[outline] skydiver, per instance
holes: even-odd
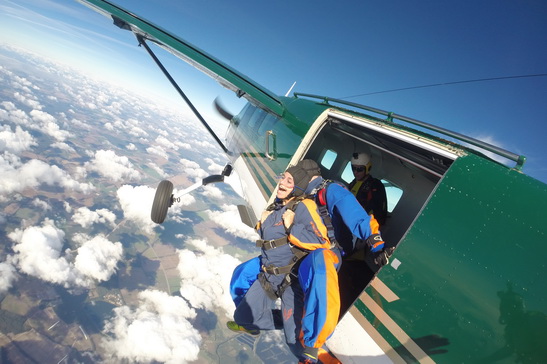
[[[287,169],[280,180],[275,201],[264,211],[256,229],[262,239],[256,242],[261,249],[261,255],[239,265],[234,271],[230,285],[230,289],[236,308],[233,321],[226,323],[231,330],[245,332],[256,335],[262,330],[270,330],[283,328],[287,344],[300,363],[317,363],[320,349],[334,330],[338,321],[340,302],[337,271],[340,261],[340,253],[337,246],[332,246],[328,236],[328,230],[313,199],[308,198],[304,193],[315,172],[311,172],[308,167],[316,162],[302,162]],[[281,298],[281,310],[272,310],[274,302]]]

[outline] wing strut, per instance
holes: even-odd
[[[187,104],[196,116],[201,122],[217,142],[222,149],[225,153],[230,154],[226,147],[211,128],[178,85],[153,52],[149,47],[145,41],[145,38],[139,34],[135,34],[139,43],[139,46],[143,46],[170,82]]]

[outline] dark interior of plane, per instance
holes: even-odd
[[[397,246],[425,204],[443,175],[452,164],[454,156],[443,151],[442,147],[431,146],[418,141],[403,130],[382,127],[380,124],[363,122],[345,115],[331,112],[326,120],[318,130],[304,157],[316,160],[321,165],[323,176],[328,179],[349,182],[353,179],[350,164],[351,155],[355,152],[366,152],[372,157],[371,175],[384,183],[388,201],[388,218],[381,230],[387,248]],[[340,273],[340,282],[342,298],[342,314],[347,310],[372,279],[379,268],[370,257],[366,257],[365,261],[346,263],[346,258]]]

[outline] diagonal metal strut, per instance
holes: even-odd
[[[218,137],[191,102],[159,60],[147,44],[144,37],[139,34],[135,34],[139,43],[139,46],[143,46],[170,82],[184,100],[196,116],[201,122],[213,137],[225,153],[229,154],[228,150],[221,140]]]

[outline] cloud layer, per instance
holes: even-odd
[[[52,220],[46,219],[41,226],[33,226],[23,229],[16,229],[7,236],[14,242],[13,249],[14,253],[13,263],[21,272],[55,284],[62,285],[67,288],[84,287],[89,288],[97,282],[108,280],[115,271],[117,262],[122,258],[122,246],[120,242],[113,243],[101,235],[91,238],[80,234],[76,238],[80,245],[75,252],[68,250],[63,252],[62,248],[64,244],[65,233],[54,225]]]
[[[227,232],[237,237],[244,239],[253,241],[258,238],[256,231],[248,226],[242,223],[239,217],[239,213],[236,206],[232,205],[222,205],[221,208],[223,210],[213,210],[207,211],[208,217],[222,227]]]
[[[84,228],[88,228],[94,224],[97,223],[107,224],[111,226],[115,226],[116,215],[112,212],[107,209],[98,209],[93,211],[86,207],[78,208],[72,217],[72,220]]]
[[[0,170],[2,177],[0,180],[0,195],[7,195],[14,192],[20,192],[27,188],[36,188],[43,184],[52,186],[57,185],[63,188],[84,193],[89,193],[95,189],[92,184],[79,182],[73,178],[66,172],[60,168],[54,165],[50,165],[42,161],[35,159],[30,160],[24,164],[17,156],[7,152],[0,154]]]
[[[155,361],[171,364],[182,364],[197,359],[201,342],[201,337],[198,331],[192,326],[191,319],[195,318],[197,312],[190,308],[184,299],[174,296],[170,296],[163,292],[152,290],[147,290],[139,293],[139,305],[135,308],[123,306],[114,309],[114,316],[112,320],[106,322],[104,331],[105,337],[103,345],[112,361],[121,362],[142,362],[147,363]]]
[[[108,178],[113,182],[116,182],[128,180],[138,180],[141,178],[141,174],[135,169],[133,165],[126,156],[118,156],[113,150],[98,150],[94,155],[91,161],[85,163],[85,168],[98,173],[102,176]]]
[[[0,293],[6,291],[11,288],[13,283],[16,279],[16,272],[14,267],[11,262],[12,257],[8,255],[8,260],[4,262],[0,262]]]
[[[220,173],[225,162],[220,149],[207,141],[201,126],[169,107],[147,101],[120,88],[98,83],[60,65],[38,62],[33,57],[24,55],[25,78],[0,65],[0,83],[9,85],[0,106],[0,225],[9,222],[5,229],[9,244],[0,252],[5,259],[0,264],[0,292],[20,290],[16,283],[28,276],[72,290],[82,288],[94,289],[98,283],[111,279],[120,261],[134,258],[134,250],[123,251],[122,244],[108,239],[120,231],[130,240],[133,235],[146,234],[165,245],[164,236],[175,236],[151,221],[150,216],[155,187],[161,178],[176,180],[174,194],[181,199],[170,208],[167,219],[172,225],[185,224],[184,249],[177,251],[181,298],[151,289],[124,298],[128,303],[115,309],[113,318],[105,322],[103,346],[109,362],[152,362],[181,363],[197,360],[202,338],[193,325],[197,309],[231,317],[234,307],[228,292],[230,273],[240,261],[200,238],[193,237],[189,222],[208,217],[237,238],[255,238],[254,231],[240,223],[235,206],[230,205],[234,194],[224,195],[222,184],[201,188],[191,194],[179,196],[180,190],[208,175]],[[26,68],[36,67],[38,77],[27,74]],[[218,201],[226,203],[219,208]]]
[[[241,262],[232,256],[225,253],[221,249],[210,246],[205,240],[191,239],[186,242],[196,250],[183,249],[179,251],[179,260],[178,269],[181,279],[181,286],[180,291],[181,295],[189,301],[192,307],[212,310],[215,308],[220,308],[225,312],[227,317],[232,318],[235,307],[229,292],[231,273]]]
[[[116,194],[123,211],[124,218],[133,222],[143,230],[148,233],[152,232],[156,224],[151,221],[150,215],[155,193],[155,189],[147,186],[138,186],[124,185],[118,189]]]

